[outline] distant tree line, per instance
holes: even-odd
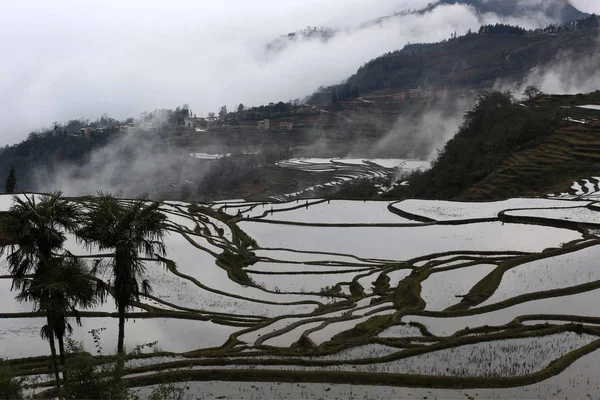
[[[351,85],[347,83],[346,84],[335,86],[331,89],[331,104],[337,104],[344,101],[355,99],[359,97],[359,90],[357,86]]]
[[[276,52],[283,50],[289,43],[301,39],[310,39],[317,38],[324,42],[326,42],[336,35],[337,31],[336,29],[324,26],[320,27],[314,27],[308,26],[307,28],[299,31],[291,32],[276,39],[266,45],[267,51]]]
[[[534,32],[542,32],[546,33],[550,32],[555,33],[569,31],[575,31],[583,29],[595,29],[600,27],[600,17],[595,14],[592,14],[587,17],[582,18],[578,20],[569,22],[564,24],[551,24],[544,28],[533,31]]]
[[[159,125],[167,127],[180,126],[184,125],[186,119],[191,117],[193,115],[191,110],[187,104],[181,105],[183,106],[178,106],[175,110],[169,109],[157,109],[151,112],[146,112],[142,113],[140,117],[140,121],[146,121],[144,122],[152,121],[159,122]]]
[[[168,116],[168,121],[173,124],[183,125],[185,120],[190,117],[190,110],[188,104],[178,107],[174,110],[168,110],[167,114]]]
[[[526,34],[527,30],[518,26],[498,23],[494,25],[484,25],[479,28],[478,34],[499,35],[513,35],[522,36]]]
[[[354,100],[360,96],[360,92],[357,84],[345,83],[340,85],[335,85],[327,87],[321,87],[307,99],[307,103],[312,104],[329,104],[336,105],[346,101]]]
[[[238,111],[235,116],[237,119],[244,120],[254,120],[270,119],[290,117],[298,114],[301,110],[300,99],[290,100],[287,102],[280,101],[276,103],[272,102],[266,105],[262,105],[240,110],[238,106]]]

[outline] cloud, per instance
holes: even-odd
[[[400,10],[420,8],[427,4],[428,0],[393,0],[382,2],[351,0],[259,0],[250,2],[241,0],[204,1],[178,0],[167,2],[133,0],[124,2],[120,0],[57,0],[52,2],[38,1],[4,3],[0,21],[0,54],[11,55],[0,64],[0,94],[4,101],[0,113],[1,124],[0,133],[4,144],[23,139],[28,132],[56,121],[80,118],[94,119],[105,112],[116,118],[136,117],[141,111],[173,107],[187,102],[198,115],[216,110],[225,103],[230,108],[239,103],[254,105],[306,96],[320,86],[338,83],[352,74],[366,61],[387,52],[402,48],[408,42],[433,42],[449,37],[450,33],[476,29],[483,23],[494,23],[502,20],[494,15],[478,17],[471,8],[457,5],[442,7],[421,17],[413,16],[389,20],[381,25],[340,35],[328,43],[314,42],[297,43],[274,58],[265,56],[265,44],[282,34],[310,26],[346,27]],[[540,26],[548,22],[538,16],[523,20],[509,20],[530,27]]]
[[[529,71],[529,72],[521,82],[512,82],[498,81],[495,86],[496,90],[511,91],[520,97],[527,86],[537,86],[543,93],[558,94],[569,94],[588,93],[593,91],[600,90],[600,70],[597,68],[600,63],[600,42],[597,42],[594,49],[585,54],[578,54],[571,51],[566,51],[559,53],[553,61],[545,65],[538,66]]]
[[[581,11],[589,13],[593,13],[600,14],[600,2],[597,0],[569,0],[569,1],[573,6]]]
[[[524,87],[531,85],[538,86],[544,93],[563,94],[571,94],[586,93],[600,89],[600,71],[597,69],[600,62],[600,55],[595,55],[581,59],[570,55],[564,54],[550,65],[536,68],[532,71],[526,79]]]
[[[50,163],[48,168],[37,169],[33,171],[34,189],[44,192],[51,192],[58,190],[72,196],[93,194],[99,191],[120,192],[127,196],[133,196],[143,193],[148,193],[155,197],[165,196],[165,190],[178,193],[184,181],[194,178],[200,181],[207,170],[207,163],[201,164],[182,149],[166,147],[155,134],[137,126],[125,132],[113,134],[114,138],[109,144],[92,152],[84,164]],[[161,124],[161,116],[145,123]]]
[[[398,117],[392,128],[385,136],[369,149],[369,154],[376,157],[382,154],[389,156],[388,151],[394,149],[396,156],[409,159],[433,160],[437,155],[437,151],[443,147],[458,131],[463,121],[464,114],[474,103],[474,98],[456,98],[440,103],[436,103],[428,105],[422,109],[417,108],[414,112],[408,112]]]

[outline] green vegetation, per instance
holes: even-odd
[[[505,24],[500,24],[498,23],[494,25],[483,25],[479,30],[478,34],[497,35],[512,35],[523,36],[528,32],[525,29],[517,26],[513,26]]]
[[[56,177],[56,172],[71,171],[76,178],[94,177],[99,169],[89,167],[93,153],[110,147],[117,169],[110,168],[107,184],[119,187],[133,187],[140,169],[130,168],[142,142],[144,157],[166,159],[165,164],[145,180],[144,191],[149,191],[153,198],[194,201],[234,198],[262,199],[324,184],[320,176],[302,171],[291,171],[273,166],[275,162],[297,156],[343,156],[357,149],[373,149],[374,156],[426,158],[432,149],[414,132],[404,132],[397,140],[386,142],[385,148],[378,147],[386,134],[402,125],[412,127],[431,109],[442,109],[444,115],[455,115],[454,100],[473,97],[474,93],[491,88],[500,79],[519,80],[533,67],[550,63],[561,51],[571,51],[581,57],[589,56],[595,47],[598,21],[595,15],[573,23],[533,32],[502,24],[482,26],[477,32],[431,44],[416,43],[368,62],[344,83],[319,90],[304,105],[295,100],[275,102],[255,107],[240,105],[234,110],[222,109],[218,118],[197,118],[187,106],[144,114],[137,120],[118,121],[106,116],[92,122],[75,120],[33,133],[21,143],[4,148],[0,153],[0,169],[9,170],[13,165],[19,175],[19,190],[34,191]],[[419,99],[393,100],[392,94],[419,87],[448,88],[448,99]],[[368,185],[359,184],[340,193],[338,197],[371,198],[378,194]],[[230,156],[209,160],[190,157],[195,152],[223,153]],[[271,119],[271,128],[267,131],[257,129],[257,120]],[[121,139],[134,129],[140,140],[135,143]],[[279,129],[279,122],[293,122],[293,131]],[[330,196],[332,192],[322,188],[310,195]]]
[[[400,283],[393,290],[392,299],[396,308],[401,309],[422,308],[424,304],[420,296],[420,291],[421,289],[420,284],[416,279],[409,277],[399,282]]]
[[[217,256],[217,264],[224,267],[228,272],[229,277],[234,281],[244,285],[255,285],[244,269],[246,267],[252,263],[244,253],[235,253],[227,249],[225,249],[221,254]]]

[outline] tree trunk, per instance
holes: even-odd
[[[60,379],[57,359],[56,348],[54,338],[54,333],[50,332],[48,336],[48,340],[50,345],[52,358],[53,368],[54,366],[55,376],[57,389],[60,393]]]
[[[119,319],[118,343],[117,352],[120,356],[124,354],[124,338],[125,332],[124,334],[125,324],[125,307],[122,305],[120,303],[118,307]]]
[[[58,340],[60,356],[62,368],[62,374],[63,380],[66,384],[67,381],[66,362],[66,355],[64,347],[64,337],[61,335],[57,335],[57,340]]]

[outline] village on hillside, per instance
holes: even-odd
[[[324,114],[336,115],[348,120],[353,113],[395,113],[401,111],[410,102],[446,100],[450,94],[448,86],[438,87],[420,87],[384,94],[367,95],[329,105],[318,106],[307,104],[302,104],[298,101],[285,103],[281,102],[247,109],[240,105],[236,111],[227,113],[225,106],[218,115],[210,112],[205,118],[191,113],[188,108],[183,108],[183,117],[174,119],[170,118],[154,118],[163,113],[168,113],[170,110],[159,110],[149,114],[145,113],[135,122],[131,119],[124,123],[114,125],[100,126],[96,123],[86,125],[71,135],[84,138],[88,138],[94,135],[108,133],[126,133],[135,128],[157,132],[163,132],[168,129],[174,132],[200,134],[211,132],[233,132],[243,130],[250,130],[267,132],[296,132],[305,128],[328,128],[328,123],[323,124],[316,121],[314,117]],[[454,92],[458,97],[466,96],[464,91]]]

